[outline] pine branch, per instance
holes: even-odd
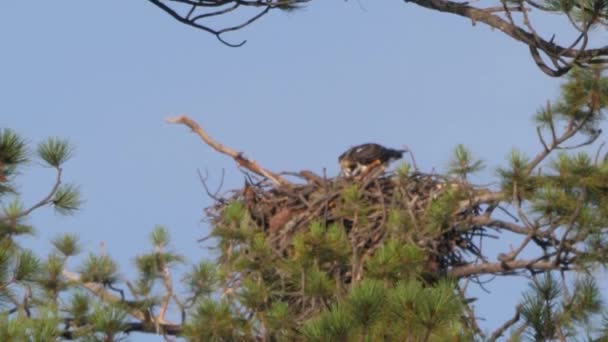
[[[553,139],[552,143],[548,146],[544,146],[544,149],[528,164],[527,169],[527,174],[530,175],[539,164],[548,156],[555,150],[559,148],[561,144],[565,142],[571,138],[585,126],[595,113],[590,113],[582,120],[577,124],[574,119],[568,122],[567,128],[560,137]],[[588,141],[580,145],[584,146],[589,144],[596,140],[599,135],[598,135]]]
[[[75,283],[83,287],[98,297],[102,300],[111,303],[122,303],[123,301],[120,297],[112,294],[105,290],[103,285],[99,283],[89,282],[82,282],[79,274],[66,270],[62,270],[62,275],[70,281]],[[147,314],[140,310],[133,308],[129,308],[129,314],[135,318],[141,321],[146,321]]]
[[[9,219],[14,220],[27,216],[39,208],[52,203],[53,199],[59,188],[62,182],[62,167],[56,167],[57,172],[55,182],[48,195],[38,202],[27,209],[22,211],[15,216],[8,217],[6,216],[0,216],[0,221],[4,221]]]

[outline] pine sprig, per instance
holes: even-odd
[[[63,256],[68,257],[76,255],[80,253],[81,249],[79,245],[78,237],[74,234],[61,234],[51,241],[53,245]]]
[[[170,241],[170,237],[167,228],[161,225],[157,225],[151,234],[150,238],[152,243],[155,247],[160,248],[166,247],[169,243]]]
[[[110,284],[115,283],[118,279],[118,266],[108,255],[98,255],[90,254],[80,269],[82,282],[92,282],[104,284]]]
[[[80,209],[83,203],[83,201],[79,187],[71,184],[62,184],[57,190],[53,198],[52,202],[56,211],[63,215],[69,215]]]
[[[11,129],[3,128],[5,129],[0,129],[0,195],[6,193],[10,193],[15,191],[9,183],[12,177],[16,174],[18,166],[28,162],[28,151],[26,142]]]
[[[449,164],[448,173],[459,176],[465,178],[470,174],[480,171],[484,168],[484,163],[480,160],[476,160],[473,156],[470,150],[460,143],[455,149],[453,158]]]
[[[18,253],[13,273],[13,280],[20,282],[32,282],[37,280],[39,269],[40,271],[40,261],[34,254],[31,250],[23,250]]]
[[[74,149],[71,145],[67,140],[55,137],[51,137],[46,140],[38,145],[37,151],[37,155],[42,159],[50,166],[58,168],[72,157]]]
[[[216,289],[218,280],[216,266],[209,262],[202,262],[197,265],[192,267],[190,271],[184,276],[183,280],[189,291],[189,293],[193,294],[193,299],[201,297],[207,297],[213,293]]]

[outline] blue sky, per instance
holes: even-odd
[[[88,2],[69,0],[57,2],[0,1],[0,127],[11,127],[34,143],[48,136],[66,137],[77,147],[75,157],[65,166],[65,179],[81,185],[87,203],[78,215],[66,218],[44,209],[30,219],[38,231],[37,237],[23,242],[45,255],[50,250],[48,241],[59,232],[78,232],[87,250],[97,252],[100,242],[123,267],[123,275],[128,276],[135,256],[149,249],[147,235],[156,223],[169,227],[175,248],[193,263],[210,254],[195,241],[208,232],[202,209],[211,204],[199,182],[196,169],[209,170],[211,186],[218,183],[223,168],[226,172],[225,190],[241,187],[244,178],[232,161],[212,150],[184,128],[165,124],[165,117],[186,113],[199,122],[216,140],[240,150],[274,171],[307,169],[337,174],[337,156],[350,145],[373,141],[396,147],[406,144],[414,150],[419,166],[425,170],[444,170],[453,148],[463,142],[489,165],[479,182],[493,181],[494,171],[514,146],[532,155],[539,149],[531,117],[538,108],[558,94],[558,81],[543,75],[532,62],[525,47],[494,31],[461,18],[429,11],[397,1],[383,3],[370,1],[317,1],[298,13],[269,15],[246,30],[225,37],[234,41],[249,39],[244,47],[235,49],[222,46],[214,37],[181,25],[145,1],[117,1]],[[482,327],[491,330],[510,317],[521,287],[498,281],[486,286],[492,294],[477,293]],[[25,202],[32,203],[51,187],[52,171],[31,164],[21,181]],[[146,335],[132,340],[156,340]]]

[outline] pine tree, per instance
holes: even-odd
[[[608,311],[600,293],[596,271],[608,264],[608,157],[602,157],[600,148],[593,150],[608,103],[608,79],[599,67],[571,71],[558,100],[540,109],[534,118],[538,127],[539,153],[531,158],[513,150],[497,173],[499,187],[473,186],[475,174],[485,166],[468,148],[458,144],[445,175],[425,173],[406,162],[393,172],[373,173],[362,179],[326,178],[300,174],[302,182],[269,181],[251,182],[228,198],[220,198],[208,211],[212,225],[209,240],[216,246],[217,260],[202,260],[179,279],[173,273],[174,267],[186,263],[172,244],[167,227],[155,226],[150,235],[150,250],[135,256],[137,273],[122,278],[112,255],[89,253],[75,270],[68,269],[68,260],[84,252],[76,235],[63,234],[50,241],[55,250],[46,257],[24,247],[22,242],[34,238],[34,227],[27,225],[27,218],[49,207],[66,216],[78,211],[83,200],[76,185],[64,183],[62,171],[74,148],[64,139],[48,138],[33,151],[24,139],[9,129],[0,130],[0,285],[0,341],[93,340],[120,341],[133,332],[179,336],[194,341],[401,341],[540,340],[608,340]],[[475,311],[466,289],[479,275],[496,275],[495,283],[515,274],[531,280],[519,303],[503,309],[515,315],[491,332],[482,331],[475,320],[484,313]],[[41,161],[57,174],[48,195],[31,206],[21,202],[17,185],[24,165],[33,160]],[[519,244],[493,255],[484,250],[478,241],[491,238],[489,231],[519,235]],[[171,309],[181,312],[182,322],[171,322],[166,316]],[[243,155],[235,155],[246,166]]]

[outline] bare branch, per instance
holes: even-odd
[[[192,6],[184,16],[166,2],[167,0],[147,0],[178,21],[184,24],[214,35],[222,43],[230,47],[240,47],[248,41],[244,40],[236,44],[226,41],[222,36],[223,33],[239,30],[251,24],[267,14],[274,9],[292,9],[311,0],[268,0],[264,1],[254,0],[212,0],[204,1],[182,0],[168,0],[170,2],[174,2],[185,5]],[[221,28],[213,28],[204,22],[207,18],[226,15],[239,9],[239,7],[261,8],[261,11],[238,24]],[[198,15],[193,14],[199,9],[205,12]]]
[[[448,271],[448,275],[455,278],[460,278],[474,275],[489,274],[499,274],[512,273],[518,270],[528,269],[541,272],[560,269],[567,266],[561,265],[556,265],[553,261],[537,260],[515,260],[513,261],[490,263],[471,264],[454,268]]]
[[[53,198],[57,192],[62,181],[62,169],[59,167],[56,168],[57,172],[55,182],[53,186],[48,195],[38,202],[29,208],[21,212],[17,215],[12,217],[0,216],[0,222],[8,219],[15,220],[19,218],[24,217],[30,214],[37,209],[38,209],[53,202]]]
[[[503,335],[508,329],[519,321],[520,317],[521,307],[522,309],[521,305],[517,305],[516,307],[516,311],[514,316],[493,332],[488,341],[490,342],[494,342],[495,341]]]
[[[252,172],[270,180],[276,185],[289,185],[290,183],[278,175],[261,167],[258,163],[243,156],[243,153],[230,148],[219,143],[212,139],[196,122],[185,115],[181,115],[173,118],[168,118],[166,121],[173,124],[183,124],[189,127],[193,131],[198,134],[201,139],[211,147],[220,153],[225,154],[233,158],[238,165]]]
[[[470,19],[474,22],[481,22],[491,27],[501,31],[512,38],[529,46],[531,55],[542,71],[551,76],[556,77],[563,75],[575,64],[590,64],[596,57],[608,55],[608,45],[594,49],[586,49],[586,43],[579,50],[572,47],[565,47],[554,43],[552,39],[548,41],[542,38],[533,31],[527,30],[516,24],[510,17],[510,7],[504,11],[510,20],[505,20],[493,11],[488,11],[482,8],[478,8],[471,6],[467,3],[458,3],[453,1],[443,0],[405,0],[405,2],[412,3],[430,9],[462,16]],[[548,68],[540,56],[539,51],[543,52],[553,60],[558,60],[563,57],[571,58],[573,60],[565,66],[554,69]],[[573,44],[574,46],[578,42],[580,38],[576,38]],[[526,10],[522,6],[522,11]]]

